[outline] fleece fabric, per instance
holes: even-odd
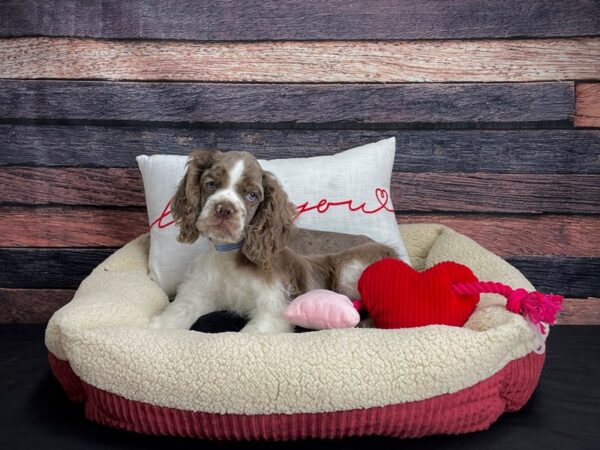
[[[287,414],[341,411],[406,403],[460,391],[487,379],[511,362],[528,354],[540,345],[523,317],[506,311],[502,297],[493,294],[485,295],[464,327],[434,325],[420,328],[389,330],[361,328],[294,334],[255,334],[233,333],[207,334],[184,330],[160,330],[147,328],[149,319],[167,305],[167,296],[148,276],[148,235],[143,235],[122,248],[97,267],[82,283],[73,300],[54,314],[47,327],[46,346],[57,359],[68,361],[75,375],[90,385],[125,398],[158,406],[201,412],[225,414]],[[469,266],[479,279],[496,281],[529,290],[534,288],[518,270],[465,236],[440,225],[415,224],[401,227],[413,266],[423,269],[442,261],[453,260]]]

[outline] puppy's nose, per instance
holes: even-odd
[[[222,219],[226,219],[233,215],[235,211],[235,210],[232,204],[228,203],[220,203],[215,206],[215,213],[218,217]]]

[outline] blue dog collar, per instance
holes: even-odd
[[[241,241],[236,243],[214,243],[215,250],[218,252],[226,252],[241,249],[244,243],[244,240]]]

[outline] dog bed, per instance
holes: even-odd
[[[148,235],[142,235],[106,259],[83,281],[72,301],[55,313],[47,326],[46,339],[51,369],[71,400],[84,401],[86,417],[105,425],[143,433],[243,440],[258,439],[283,440],[306,438],[334,438],[369,435],[416,437],[433,434],[456,434],[486,429],[504,412],[517,410],[525,404],[537,385],[545,356],[534,352],[538,345],[535,335],[523,317],[505,310],[505,298],[492,294],[482,295],[479,305],[464,327],[434,326],[391,330],[360,328],[291,334],[201,333],[196,331],[148,329],[149,319],[167,305],[168,297],[148,276]],[[518,270],[465,236],[441,225],[415,224],[400,227],[414,268],[423,269],[449,259],[469,266],[479,279],[488,279],[533,291],[533,287]]]

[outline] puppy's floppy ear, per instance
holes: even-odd
[[[201,210],[202,187],[200,184],[200,179],[204,171],[212,166],[220,152],[215,150],[195,150],[189,156],[186,165],[186,172],[179,185],[171,204],[171,211],[176,223],[179,227],[179,233],[177,240],[184,243],[194,243],[200,235],[195,225]]]
[[[247,258],[265,270],[271,270],[271,257],[282,250],[285,246],[293,229],[293,223],[297,212],[287,195],[279,183],[271,173],[264,171],[262,181],[264,193],[264,198],[251,222],[247,225],[245,240],[242,251]]]

